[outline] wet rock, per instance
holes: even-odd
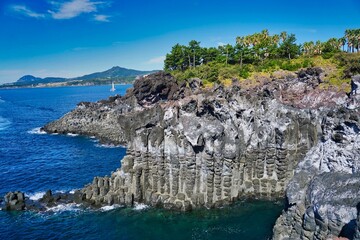
[[[17,191],[15,192],[11,192],[7,193],[4,197],[5,206],[2,208],[5,210],[17,210],[17,211],[26,209],[25,208],[25,197],[24,193]]]

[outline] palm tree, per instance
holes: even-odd
[[[339,43],[341,47],[342,45],[342,50],[345,51],[344,48],[346,44],[346,37],[343,37],[339,39]]]
[[[354,52],[355,40],[355,34],[354,30],[348,29],[345,31],[345,35],[347,39],[348,51],[349,52]]]
[[[334,38],[330,38],[328,41],[328,42],[332,48],[334,48],[338,49],[338,39]]]
[[[262,30],[260,34],[261,34],[262,39],[267,39],[269,36],[269,31],[267,29],[263,29],[265,30]]]
[[[310,52],[309,53],[310,49],[310,42],[304,42],[302,46],[304,55],[308,55]]]
[[[359,49],[360,45],[359,47],[360,41],[360,29],[356,29],[355,31],[354,29],[355,35],[357,50],[358,53],[359,51]]]
[[[319,40],[317,41],[316,41],[315,45],[315,49],[314,53],[320,55],[321,55],[322,51],[323,44],[322,44],[320,40]]]
[[[278,45],[280,40],[280,36],[277,34],[275,34],[272,38],[272,43],[276,45],[277,47]]]
[[[283,43],[286,39],[287,37],[287,32],[285,31],[284,31],[280,33],[280,37],[282,40]]]

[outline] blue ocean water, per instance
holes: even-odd
[[[78,102],[85,101],[95,101],[110,97],[109,86],[89,86],[83,87],[20,89],[0,90],[0,195],[2,196],[9,191],[21,190],[33,199],[39,198],[48,188],[57,191],[69,191],[79,188],[92,181],[94,176],[101,176],[110,175],[112,171],[119,167],[121,158],[125,155],[125,148],[112,148],[99,145],[96,140],[87,137],[41,134],[39,128],[47,123],[60,117],[75,107]],[[73,205],[60,206],[41,213],[27,212],[10,212],[0,211],[0,239],[185,239],[267,239],[271,237],[272,226],[281,212],[282,204],[273,202],[261,201],[248,201],[237,203],[233,206],[215,210],[196,210],[189,213],[182,213],[150,208],[141,204],[132,209],[127,208],[105,208],[97,210],[86,210]],[[124,95],[126,91],[131,85],[117,86],[116,94]]]

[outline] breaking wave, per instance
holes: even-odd
[[[119,208],[124,207],[121,205],[115,204],[111,206],[105,206],[100,208],[100,211],[104,212],[113,210]]]
[[[37,192],[30,194],[28,194],[29,199],[35,201],[36,201],[43,197],[43,195],[47,192],[43,192],[43,191],[41,192]]]
[[[27,133],[32,134],[36,134],[40,135],[47,134],[44,130],[41,129],[41,127],[37,127],[37,128],[32,129],[28,131],[27,132]]]
[[[133,209],[134,210],[139,211],[144,210],[148,208],[149,208],[149,206],[145,204],[141,203],[135,203],[135,205]]]
[[[72,133],[67,133],[66,135],[71,137],[75,137],[80,135],[78,134]]]
[[[95,147],[104,148],[118,148],[123,147],[121,145],[107,144],[95,144]]]

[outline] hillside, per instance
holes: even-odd
[[[51,77],[41,78],[30,75],[25,75],[16,81],[16,84],[22,85],[26,85],[30,83],[32,84],[47,83],[64,82],[68,80],[66,78],[56,77]]]
[[[0,85],[0,88],[9,87],[51,87],[62,86],[85,85],[96,85],[109,84],[113,82],[117,84],[125,84],[132,83],[138,76],[142,76],[147,74],[157,72],[157,70],[147,71],[142,71],[131,69],[124,68],[117,66],[112,67],[112,68],[102,72],[97,72],[78,77],[73,78],[51,77],[47,77],[43,78],[37,77],[30,75],[26,75],[15,81],[17,82]]]
[[[115,66],[110,69],[102,72],[98,72],[90,74],[75,78],[72,80],[85,80],[104,79],[114,78],[131,77],[143,75],[144,75],[157,71],[141,71],[132,69],[128,69],[117,66]]]
[[[322,88],[330,88],[334,87],[340,90],[350,91],[350,78],[355,75],[360,73],[360,45],[358,39],[360,39],[360,29],[346,30],[344,36],[340,38],[331,38],[326,41],[313,41],[301,43],[297,42],[295,34],[288,33],[284,31],[278,34],[270,34],[268,30],[264,29],[263,31],[244,36],[238,36],[235,40],[235,45],[228,44],[215,47],[202,47],[199,41],[194,40],[190,41],[187,45],[175,44],[167,55],[164,64],[164,70],[170,73],[177,79],[182,81],[192,78],[197,78],[202,79],[204,86],[211,87],[215,84],[229,85],[234,81],[238,82],[244,87],[252,87],[256,85],[262,84],[264,79],[280,78],[295,74],[303,69],[310,67],[321,67],[324,71],[325,76],[321,85]]]

